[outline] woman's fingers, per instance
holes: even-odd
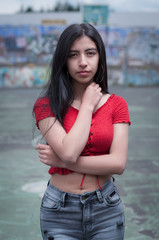
[[[49,145],[43,144],[38,143],[36,146],[36,149],[45,150],[43,149],[48,149],[49,147]]]

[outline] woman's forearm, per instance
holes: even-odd
[[[77,162],[76,161],[81,153],[86,144],[89,134],[91,124],[92,116],[92,110],[89,109],[84,106],[81,106],[81,107],[76,120],[73,126],[69,132],[65,136],[63,139],[62,144],[63,144],[63,148],[62,148],[66,155],[67,156],[64,160],[66,163],[68,158],[69,162]],[[68,157],[67,155],[68,153]]]
[[[122,174],[125,168],[126,162],[126,156],[121,156],[117,157],[116,154],[106,154],[108,155],[88,156],[80,156],[76,163],[71,164],[69,163],[64,165],[64,167],[69,169],[73,171],[78,171],[76,172],[94,175],[107,175],[118,174]]]
[[[116,174],[122,174],[125,168],[127,160],[128,144],[128,124],[122,123],[120,124],[115,124],[114,127],[114,135],[112,143],[109,152],[110,153],[105,155],[91,156],[80,156],[76,163],[74,164],[66,164],[66,168],[68,168],[74,171],[80,172],[82,173],[99,175]]]

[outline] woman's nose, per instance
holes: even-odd
[[[81,55],[79,61],[79,66],[83,67],[87,66],[87,61],[85,56],[83,55]]]

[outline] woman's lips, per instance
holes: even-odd
[[[77,73],[82,76],[85,76],[89,75],[89,71],[81,71]]]

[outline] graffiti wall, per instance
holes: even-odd
[[[151,28],[133,28],[125,29],[113,28],[109,28],[108,33],[108,43],[107,45],[108,49],[107,53],[108,59],[108,63],[111,65],[123,64],[123,60],[126,60],[128,65],[133,66],[157,65],[158,67],[159,63],[159,29]]]
[[[138,68],[134,67],[136,68],[128,68],[126,72],[126,73],[120,69],[108,68],[108,81],[109,85],[119,85],[138,86],[146,86],[159,85],[159,69],[146,69]]]
[[[0,26],[0,64],[7,64],[24,63],[28,63],[45,64],[50,62],[52,54],[53,54],[56,47],[57,41],[61,32],[65,27],[49,26],[51,27],[41,26],[11,26],[5,25],[7,26]]]
[[[54,53],[58,39],[65,26],[18,26],[4,25],[6,26],[0,26],[0,87],[28,87],[44,85],[47,81],[47,74],[48,66]],[[159,84],[159,73],[157,69],[159,69],[159,29],[151,28],[127,28],[123,29],[119,28],[102,27],[96,27],[102,37],[106,47],[107,58],[109,77],[111,83],[122,84],[128,83],[133,85]]]
[[[48,76],[48,67],[43,66],[25,65],[27,66],[11,67],[0,67],[0,87],[25,87],[42,86],[47,82]]]

